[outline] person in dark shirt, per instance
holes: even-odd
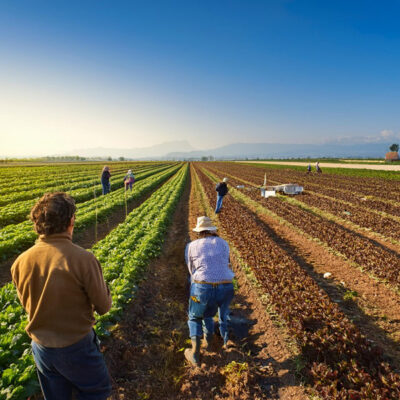
[[[102,187],[102,191],[103,195],[109,193],[111,188],[109,180],[111,176],[110,172],[109,171],[109,167],[107,166],[106,165],[103,169],[101,179]]]
[[[228,192],[228,188],[226,183],[228,180],[229,179],[225,177],[222,182],[218,183],[216,186],[217,195],[217,199],[215,213],[219,213],[222,207],[223,199],[223,198]]]

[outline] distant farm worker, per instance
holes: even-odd
[[[213,318],[218,310],[219,318],[219,328],[224,344],[225,350],[229,345],[228,329],[229,307],[234,295],[234,290],[232,281],[234,274],[230,268],[230,252],[228,243],[216,234],[217,229],[212,223],[210,218],[203,216],[197,218],[197,224],[193,231],[199,233],[199,239],[193,241],[186,246],[185,257],[191,278],[188,318],[189,333],[193,348],[185,350],[185,358],[194,366],[200,366],[200,349],[201,339],[204,333],[205,342],[207,349],[211,349],[214,331],[214,323]]]
[[[228,192],[228,188],[226,183],[228,180],[229,179],[225,177],[222,182],[219,182],[216,186],[217,195],[217,199],[215,213],[219,213],[222,207],[223,199],[223,198]]]
[[[101,179],[102,187],[102,191],[103,195],[108,194],[110,191],[110,182],[109,180],[111,176],[108,165],[103,168]]]
[[[129,169],[126,176],[124,178],[125,190],[128,190],[128,186],[131,191],[132,191],[132,186],[135,181],[135,177],[131,169]]]
[[[311,172],[311,164],[308,164],[307,169],[307,174],[310,174]]]
[[[322,173],[322,171],[319,165],[319,161],[317,161],[316,164],[316,172],[318,173]]]
[[[74,392],[77,399],[91,399],[102,400],[107,398],[111,392],[110,380],[105,362],[99,348],[99,342],[93,329],[94,321],[94,311],[101,315],[109,311],[111,304],[110,292],[103,278],[101,266],[93,254],[72,243],[76,208],[74,199],[64,192],[46,193],[32,209],[30,216],[36,232],[40,235],[35,245],[20,255],[13,264],[11,270],[13,283],[16,287],[19,298],[28,315],[26,330],[32,341],[32,350],[43,395],[46,400],[71,400]]]

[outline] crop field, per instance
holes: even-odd
[[[111,193],[102,197],[99,177],[102,166],[98,164],[79,164],[0,168],[0,372],[0,399],[41,399],[28,337],[24,330],[27,320],[9,276],[9,268],[16,256],[33,244],[37,236],[28,217],[30,209],[44,192],[68,191],[77,201],[75,242],[93,252],[99,260],[112,294],[113,306],[109,313],[97,319],[95,329],[102,341],[102,348],[113,381],[113,399],[350,399],[400,399],[400,173],[368,170],[346,172],[336,169],[307,175],[303,169],[284,166],[221,162],[176,163],[172,162],[111,163]],[[232,304],[232,319],[250,322],[244,335],[232,330],[233,349],[223,352],[219,339],[212,351],[202,350],[202,368],[189,367],[184,361],[183,349],[188,346],[187,314],[188,275],[183,256],[186,243],[196,238],[192,230],[199,215],[210,215],[219,233],[230,245],[232,267],[235,272],[235,298]],[[267,185],[296,183],[304,187],[303,194],[292,196],[279,194],[275,197],[262,198],[259,189],[266,177]],[[215,184],[228,177],[229,194],[225,196],[221,213],[214,214],[216,196]],[[135,172],[136,180],[132,191],[125,192],[122,179],[129,167]]]

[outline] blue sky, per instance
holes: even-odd
[[[399,1],[189,1],[10,1],[0,2],[0,133],[2,140],[0,155],[54,154],[67,150],[91,147],[142,147],[175,140],[187,140],[194,148],[205,149],[236,142],[312,143],[330,141],[399,141],[400,125],[398,115],[400,107],[400,54]]]

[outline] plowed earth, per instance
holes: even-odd
[[[222,341],[217,337],[212,352],[203,351],[201,368],[190,367],[184,359],[182,348],[188,347],[187,311],[188,291],[188,274],[184,259],[184,248],[190,237],[194,239],[190,228],[194,226],[198,216],[210,213],[210,209],[202,202],[199,189],[192,174],[191,188],[187,187],[178,206],[161,256],[150,265],[147,278],[142,284],[135,299],[125,312],[126,317],[117,326],[111,338],[104,342],[103,348],[113,381],[113,399],[240,399],[286,399],[301,400],[307,398],[295,380],[293,356],[287,349],[284,332],[274,325],[246,277],[234,259],[239,288],[232,305],[234,316],[253,321],[249,334],[245,337],[239,338],[232,334],[234,346],[226,352],[221,350]]]
[[[395,399],[399,394],[399,376],[394,369],[383,361],[390,361],[382,354],[382,350],[361,334],[353,323],[345,316],[336,303],[331,300],[325,291],[321,290],[297,257],[287,250],[287,245],[281,235],[276,235],[269,226],[261,222],[258,216],[228,197],[225,204],[226,211],[218,218],[226,226],[229,237],[239,249],[241,255],[252,268],[257,278],[282,317],[286,320],[288,327],[302,349],[302,358],[305,363],[303,371],[309,382],[323,398],[336,399],[348,398],[357,399],[385,397]],[[214,195],[213,182],[199,170],[199,176],[210,200]]]

